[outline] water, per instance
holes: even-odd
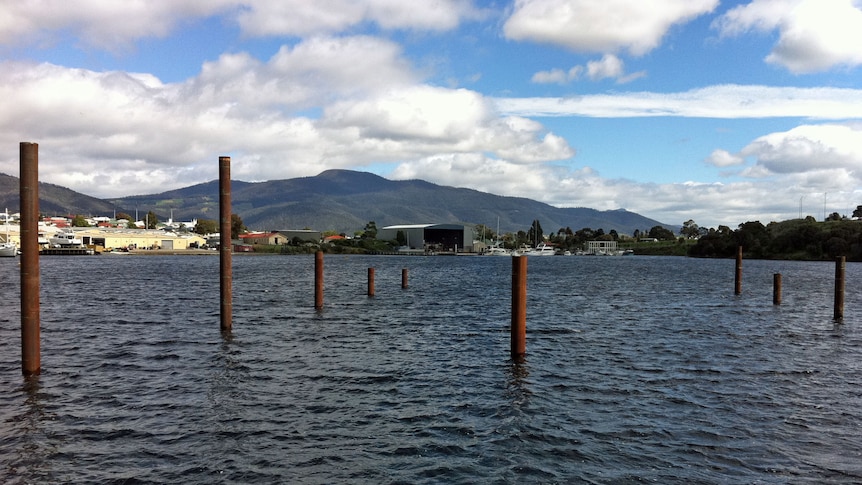
[[[846,483],[862,481],[862,399],[861,266],[848,263],[845,321],[832,322],[834,263],[744,261],[743,295],[733,295],[734,261],[654,257],[558,257],[529,259],[527,362],[514,366],[509,359],[511,258],[326,256],[325,310],[313,310],[313,257],[234,256],[234,331],[228,339],[220,335],[218,257],[105,256],[41,258],[42,375],[29,382],[20,373],[20,323],[17,260],[0,261],[5,278],[0,326],[0,477],[4,483],[811,483]],[[784,304],[772,306],[772,273],[783,274]],[[376,298],[366,298],[366,268],[376,267]],[[401,268],[409,268],[409,289],[400,289]]]

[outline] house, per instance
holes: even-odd
[[[254,232],[252,233],[241,234],[238,236],[243,245],[281,245],[289,243],[289,239],[277,232],[260,233]]]

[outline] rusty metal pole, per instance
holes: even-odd
[[[835,280],[834,309],[834,320],[843,320],[844,312],[845,286],[845,280],[846,258],[843,256],[836,258]]]
[[[742,268],[743,250],[743,246],[738,246],[736,257],[735,285],[735,294],[740,295],[742,291]]]
[[[367,279],[368,277],[367,286],[367,296],[371,297],[375,297],[375,285],[374,281],[375,275],[375,270],[373,267],[369,267],[367,273]]]
[[[407,267],[402,269],[401,278],[401,285],[402,289],[404,289],[408,288],[408,271]]]
[[[527,285],[527,256],[512,256],[512,292],[511,315],[511,359],[517,363],[523,363],[526,350],[526,307]]]
[[[20,239],[21,249],[20,272],[22,371],[25,376],[38,375],[41,371],[40,332],[40,278],[38,232],[39,206],[38,197],[38,143],[21,142],[19,147],[20,157],[20,185],[19,190],[21,219],[20,224]]]
[[[316,309],[322,309],[324,300],[323,295],[324,286],[323,275],[323,266],[324,260],[322,251],[317,251],[315,255],[315,303],[314,305]]]
[[[232,223],[231,203],[230,157],[222,156],[219,159],[220,217],[220,285],[221,296],[220,313],[220,327],[222,332],[230,332],[232,328],[232,250],[231,227]]]
[[[775,273],[773,276],[773,305],[780,305],[782,298],[782,277],[780,273]]]

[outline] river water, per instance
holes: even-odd
[[[832,321],[835,263],[744,261],[743,294],[734,296],[734,261],[663,257],[556,257],[528,259],[527,362],[516,366],[508,358],[512,259],[504,257],[325,256],[325,309],[314,311],[313,256],[233,256],[233,331],[229,337],[219,333],[219,265],[218,256],[106,256],[41,258],[42,375],[26,381],[20,373],[20,313],[17,259],[0,260],[5,282],[0,291],[0,481],[7,483],[713,483],[849,483],[862,481],[862,305],[860,264],[848,264],[845,320]],[[772,274],[783,274],[783,305],[772,306]],[[366,297],[366,268],[376,268],[376,297]],[[409,268],[409,288],[401,289],[401,268]]]

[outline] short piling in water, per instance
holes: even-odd
[[[38,189],[38,143],[21,142],[19,148],[20,166],[19,190],[21,219],[20,226],[20,242],[21,246],[20,267],[21,319],[22,372],[26,376],[41,374],[40,329],[40,277],[38,231],[39,212]]]
[[[773,276],[773,305],[780,305],[782,298],[782,277],[780,273],[775,273]]]
[[[375,270],[373,267],[369,267],[367,271],[367,297],[375,297],[375,281],[374,283],[375,275]]]
[[[220,327],[222,332],[230,332],[232,328],[232,250],[231,227],[232,218],[231,209],[230,157],[220,156],[219,161],[220,232],[220,302]]]
[[[836,258],[835,281],[834,306],[834,320],[843,320],[844,312],[845,286],[845,280],[846,258],[843,256]]]
[[[527,285],[527,256],[512,256],[512,292],[511,315],[511,359],[517,363],[523,363],[526,352],[526,307]]]
[[[323,271],[324,267],[323,252],[318,250],[315,255],[315,285],[314,296],[315,300],[314,307],[317,309],[323,309],[324,297],[323,289],[324,291]]]
[[[740,295],[742,291],[742,270],[743,248],[742,246],[738,246],[737,250],[736,259],[735,282],[735,294]]]
[[[408,287],[408,270],[407,268],[403,268],[401,274],[401,288],[403,289],[407,289]]]

